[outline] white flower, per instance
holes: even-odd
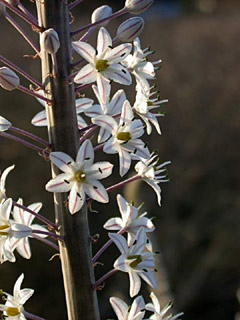
[[[135,38],[139,36],[142,31],[144,27],[144,20],[140,17],[133,17],[125,21],[118,27],[116,35],[116,38],[122,41],[123,42],[130,42],[134,40]]]
[[[15,89],[19,86],[20,82],[20,80],[16,73],[7,67],[1,67],[0,70],[0,86],[1,86],[5,89],[9,91],[11,91]]]
[[[91,22],[94,23],[111,15],[112,13],[112,9],[111,7],[107,5],[103,5],[94,10],[91,17]],[[105,26],[108,24],[109,20],[106,21],[101,23],[98,27]]]
[[[110,154],[119,153],[119,160],[120,164],[119,169],[120,176],[125,175],[129,169],[131,164],[131,158],[136,155],[140,157],[147,158],[149,155],[149,151],[145,144],[139,137],[143,135],[144,131],[142,123],[140,120],[134,120],[134,117],[130,103],[126,100],[123,105],[122,111],[119,124],[117,122],[114,118],[106,115],[97,117],[92,120],[92,122],[102,127],[111,133],[112,137],[106,142],[104,146],[103,151]]]
[[[6,198],[6,188],[5,190],[6,179],[9,172],[14,169],[15,165],[13,165],[9,167],[4,170],[0,177],[0,201],[2,201],[2,199]]]
[[[0,264],[7,260],[11,262],[15,262],[15,257],[13,252],[18,241],[22,238],[27,236],[31,233],[31,229],[26,226],[19,224],[15,223],[14,221],[10,219],[10,215],[12,207],[12,199],[3,200],[0,204]]]
[[[121,112],[123,104],[126,99],[126,96],[123,90],[118,90],[110,100],[110,96],[107,97],[106,101],[103,101],[103,100],[99,94],[97,87],[97,86],[93,85],[92,87],[95,94],[100,104],[96,104],[88,108],[85,112],[85,113],[88,117],[95,118],[100,115],[108,115],[112,116],[116,114]],[[110,134],[110,132],[105,129],[101,127],[99,132],[98,139],[98,143],[104,142],[105,141],[109,138]],[[110,90],[109,93],[110,95]]]
[[[145,232],[150,232],[154,231],[155,228],[151,220],[145,217],[147,213],[148,212],[142,213],[144,214],[138,215],[139,211],[142,206],[141,206],[137,208],[135,207],[124,199],[119,193],[117,196],[117,200],[119,208],[122,218],[112,218],[107,221],[104,225],[103,227],[108,230],[119,230],[126,229],[126,230],[128,234],[128,245],[129,247],[132,243],[136,234],[141,227],[144,228]]]
[[[78,128],[81,129],[87,126],[87,124],[85,121],[79,114],[85,112],[88,108],[92,106],[93,102],[93,100],[88,98],[80,98],[75,100],[76,109],[78,125]],[[47,118],[46,111],[44,110],[35,115],[31,121],[31,123],[35,126],[47,126]],[[45,108],[46,106],[46,102],[43,100],[39,98],[36,99],[39,101]],[[38,94],[43,96],[44,98],[44,91],[39,89]]]
[[[112,40],[110,35],[107,30],[103,27],[101,27],[98,34],[97,45],[97,51],[89,44],[85,42],[81,41],[77,41],[72,43],[73,49],[77,52],[89,63],[81,69],[75,77],[74,80],[77,83],[84,84],[91,83],[96,81],[98,88],[100,94],[103,100],[108,96],[109,96],[108,92],[110,88],[109,80],[112,80],[121,84],[130,85],[132,82],[131,76],[126,68],[119,64],[130,52],[132,48],[132,44],[128,43],[122,44],[116,47],[117,48],[112,48]]]
[[[32,224],[33,220],[34,220],[35,216],[28,212],[16,206],[14,206],[12,215],[13,213],[14,222],[28,227],[32,230],[35,230],[47,232],[48,230],[42,226],[37,224]],[[33,236],[34,238],[34,234],[29,234],[29,235],[19,240],[16,244],[14,243],[12,244],[16,249],[20,255],[26,259],[30,259],[31,257],[31,251],[28,237],[32,238]],[[36,213],[38,213],[42,207],[42,203],[34,203],[30,205],[29,204],[28,208]],[[38,238],[39,237],[45,238],[47,236],[44,234],[37,234]],[[23,205],[23,201],[20,198],[17,202],[18,204]]]
[[[112,297],[110,298],[110,302],[114,311],[118,318],[118,320],[139,320],[143,319],[145,312],[144,310],[145,306],[144,300],[142,296],[138,296],[133,302],[130,308],[129,307],[125,302],[120,299],[116,297]]]
[[[53,28],[49,28],[40,34],[40,40],[41,50],[43,50],[43,52],[47,52],[50,54],[55,54],[58,50],[60,46],[60,43],[59,38],[57,33]]]
[[[130,296],[132,297],[138,294],[141,286],[141,281],[140,277],[150,285],[154,288],[157,288],[157,283],[155,275],[155,265],[153,255],[154,254],[150,252],[145,250],[147,242],[146,232],[145,234],[144,228],[140,228],[137,233],[136,238],[133,243],[130,247],[127,246],[127,242],[125,238],[121,235],[116,233],[110,233],[109,236],[114,242],[120,251],[121,253],[120,257],[116,260],[114,264],[114,268],[121,271],[129,273],[130,285]]]
[[[4,117],[0,116],[0,131],[4,131],[9,130],[7,129],[13,125],[6,119]]]
[[[70,156],[62,152],[50,152],[50,160],[62,171],[65,172],[58,175],[47,183],[46,190],[53,192],[66,192],[70,191],[68,206],[70,213],[73,214],[80,210],[84,203],[86,194],[93,199],[99,202],[106,203],[109,201],[108,195],[102,184],[98,181],[109,176],[112,172],[113,165],[106,161],[93,164],[94,156],[94,151],[90,140],[85,140],[83,144],[79,148],[76,159],[76,163]]]
[[[34,291],[33,289],[21,289],[21,285],[24,278],[24,274],[21,274],[19,278],[17,280],[14,286],[13,293],[13,295],[3,292],[4,295],[6,295],[6,301],[5,305],[1,304],[0,305],[0,310],[4,313],[2,314],[8,318],[6,319],[21,320],[26,320],[25,316],[24,315],[24,308],[23,306],[28,299],[33,295]]]
[[[121,62],[135,77],[137,82],[144,90],[149,89],[149,84],[147,80],[149,79],[151,80],[155,79],[155,69],[154,64],[157,64],[161,62],[159,61],[153,62],[146,61],[146,57],[153,52],[148,50],[148,48],[147,48],[143,50],[141,49],[140,42],[139,38],[136,38],[133,43],[134,45],[134,50],[133,54],[134,55],[130,54]]]
[[[167,305],[161,310],[159,301],[154,293],[155,292],[151,292],[150,297],[152,299],[152,303],[150,303],[146,304],[145,309],[154,313],[154,314],[150,316],[150,319],[155,320],[174,320],[180,317],[184,313],[180,313],[174,316],[172,315],[167,315],[168,312],[172,306],[172,304],[171,302]]]
[[[126,0],[125,3],[125,8],[132,14],[136,14],[140,13],[144,11],[150,6],[151,6],[154,1],[155,0]]]
[[[137,91],[136,100],[133,107],[136,113],[142,118],[146,125],[146,128],[147,134],[151,134],[152,130],[151,123],[155,127],[159,135],[160,133],[161,135],[160,127],[157,118],[158,117],[164,116],[164,114],[160,112],[161,113],[154,114],[150,111],[156,108],[158,108],[164,103],[169,101],[167,100],[160,100],[157,98],[151,98],[152,95],[156,94],[156,92],[150,93],[150,89],[145,90],[144,91],[142,87],[138,86],[137,87]]]
[[[168,182],[168,180],[166,176],[166,170],[165,166],[171,163],[170,162],[170,161],[165,162],[157,166],[158,160],[156,160],[157,156],[152,153],[148,159],[142,159],[135,165],[135,169],[137,172],[142,178],[142,180],[149,184],[153,189],[155,192],[157,196],[159,207],[161,204],[161,190],[158,184],[161,182]],[[162,174],[160,176],[156,176],[160,174]]]

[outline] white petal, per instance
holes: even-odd
[[[123,222],[121,218],[115,217],[117,218],[112,218],[110,219],[105,223],[103,227],[108,230],[118,230],[122,229],[123,225]]]
[[[126,99],[126,96],[124,91],[122,90],[118,90],[112,98],[110,104],[108,108],[108,114],[113,115],[117,113],[121,112],[123,104]]]
[[[20,223],[17,224],[13,224],[11,227],[11,234],[14,238],[19,239],[27,237],[32,233],[32,229],[26,225],[22,224],[18,224]]]
[[[23,281],[24,277],[24,276],[23,272],[16,281],[13,289],[13,293],[14,297],[15,297],[19,296],[21,285]]]
[[[155,292],[151,292],[150,296],[152,300],[154,307],[154,308],[156,311],[156,312],[160,313],[160,305],[159,301],[154,293]]]
[[[8,129],[10,127],[11,127],[12,124],[6,119],[4,117],[0,116],[0,131],[4,131]]]
[[[119,173],[121,177],[125,175],[128,171],[130,167],[131,163],[131,157],[129,153],[121,148],[119,150]]]
[[[118,83],[125,85],[131,85],[132,81],[131,75],[127,69],[119,64],[113,64],[115,65],[110,65],[106,70],[102,72],[105,78],[110,79]]]
[[[93,100],[88,98],[80,98],[75,100],[76,108],[76,112],[79,113],[85,112],[87,110],[92,106],[93,102]]]
[[[62,173],[57,176],[49,181],[46,185],[45,187],[47,191],[52,192],[67,192],[71,189],[71,185],[72,184],[68,183],[68,179],[71,178],[71,175],[64,173]]]
[[[114,311],[118,318],[118,320],[126,320],[128,316],[128,305],[120,299],[115,297],[111,297],[110,300],[110,302]]]
[[[102,203],[106,203],[109,201],[109,197],[107,192],[105,188],[103,186],[99,181],[95,180],[93,185],[84,184],[84,189],[87,195],[93,199],[97,201]]]
[[[117,196],[117,201],[119,208],[121,214],[123,218],[124,218],[128,209],[128,203],[125,199],[124,197],[119,194]]]
[[[122,235],[115,233],[110,233],[108,234],[110,238],[115,244],[118,248],[119,250],[122,254],[126,253],[128,250],[128,248],[126,240]]]
[[[16,249],[21,256],[26,259],[30,259],[31,257],[31,251],[28,238],[23,238],[25,239],[21,239],[18,243]]]
[[[68,207],[71,214],[73,214],[80,210],[82,207],[84,203],[85,199],[85,194],[83,192],[79,193],[75,186],[70,191]]]
[[[101,27],[99,31],[97,41],[97,45],[98,57],[108,48],[112,46],[112,40],[110,35],[107,30],[103,27]]]
[[[133,297],[138,294],[139,291],[141,287],[141,281],[138,275],[135,271],[130,270],[129,272],[130,288],[130,297]]]
[[[111,135],[110,132],[103,128],[100,128],[98,138],[98,143],[102,143],[106,141],[110,136]]]
[[[67,173],[68,172],[72,172],[71,168],[69,166],[70,163],[74,163],[74,161],[70,156],[63,152],[51,152],[50,155],[50,159],[54,164],[55,165],[62,171]]]
[[[15,165],[13,165],[5,169],[0,177],[0,194],[1,192],[5,193],[5,188],[6,178],[10,171],[12,171],[14,169]]]
[[[110,85],[109,80],[103,77],[101,72],[100,72],[98,73],[97,74],[97,84],[100,100],[101,98],[102,103],[106,104],[107,101],[109,97],[110,93],[111,86]]]
[[[94,158],[94,152],[93,147],[91,141],[87,139],[87,140],[84,141],[80,147],[77,154],[76,161],[77,163],[81,164],[85,163],[85,166],[91,166],[93,162]]]
[[[133,119],[134,118],[134,114],[133,113],[132,108],[128,100],[125,100],[123,104],[122,109],[120,121],[120,125],[129,121]],[[140,122],[138,122],[136,123],[137,120],[134,120],[132,126],[136,125],[136,129],[139,126]]]
[[[103,150],[105,153],[114,154],[118,152],[119,148],[119,146],[115,138],[113,137],[111,137],[105,144],[103,148]]]
[[[99,104],[95,104],[97,105],[94,105],[89,108],[84,112],[86,116],[93,118],[94,118],[98,116],[103,114],[103,111],[100,105]]]
[[[152,270],[148,270],[148,272],[143,272],[139,273],[139,274],[144,281],[148,284],[155,289],[157,289],[157,281],[155,276],[155,272]]]
[[[35,115],[31,121],[31,125],[32,124],[35,126],[47,126],[47,120],[46,111],[44,110],[40,112]]]
[[[34,230],[46,232],[48,232],[48,230],[44,227],[40,225],[36,224],[33,224],[32,226],[31,224],[31,228]],[[46,238],[47,236],[46,234],[42,234],[38,233],[40,234],[37,233],[37,236],[42,238]],[[34,238],[34,235],[33,236]]]
[[[97,117],[93,119],[92,118],[92,122],[101,127],[105,129],[113,135],[118,126],[115,120],[110,116],[106,115],[102,115]]]
[[[145,304],[142,296],[138,296],[134,301],[131,307],[131,309],[128,316],[130,320],[131,319],[137,319],[133,317],[136,316],[140,311],[145,309]],[[140,319],[142,319],[141,317]],[[141,313],[142,315],[142,312]]]
[[[93,64],[95,59],[96,53],[95,49],[89,44],[85,42],[81,41],[74,41],[76,42],[72,42],[72,46],[74,50],[84,58],[88,62]]]
[[[85,121],[81,116],[77,115],[77,119],[78,129],[82,129],[86,127],[87,127],[87,123]]]
[[[74,78],[74,82],[81,84],[86,84],[91,83],[96,81],[97,77],[97,72],[95,68],[90,64],[88,64],[82,68],[77,74]]]
[[[132,48],[132,44],[130,43],[124,43],[107,52],[104,58],[105,59],[111,64],[115,64],[121,62],[130,52]]]
[[[157,196],[158,201],[158,205],[161,206],[161,190],[159,186],[156,182],[152,180],[147,178],[143,178],[143,181],[147,182],[153,189],[155,192]]]
[[[98,162],[94,164],[90,167],[90,172],[93,171],[95,171],[94,175],[94,179],[95,179],[99,180],[107,177],[111,175],[113,166],[110,162],[104,161],[102,162]]]
[[[33,289],[23,289],[20,291],[19,298],[19,303],[23,305],[29,298],[33,295],[34,291]]]

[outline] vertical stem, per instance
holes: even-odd
[[[63,0],[59,1],[47,0],[36,2],[38,13],[39,23],[44,29],[53,28],[58,34],[60,41],[60,47],[57,53],[58,74],[54,77],[50,76],[52,68],[51,63],[51,56],[43,52],[41,56],[42,64],[42,72],[43,84],[47,92],[51,92],[52,105],[47,106],[48,128],[50,142],[54,151],[62,151],[75,158],[79,145],[79,135],[76,116],[74,86],[65,80],[71,72],[71,48],[70,29],[69,25],[67,1]],[[67,198],[67,194],[58,193],[54,195],[56,223],[59,227],[59,234],[65,236],[65,242],[59,242],[67,308],[69,320],[79,320],[84,318],[86,320],[99,320],[99,315],[96,291],[92,290],[91,285],[95,283],[92,259],[91,241],[88,224],[86,204],[81,211],[71,216],[64,203]],[[52,169],[53,177],[59,172],[53,165]]]

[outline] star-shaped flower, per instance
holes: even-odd
[[[156,94],[156,92],[151,93],[151,88],[149,89],[144,90],[141,86],[137,85],[137,91],[136,100],[133,107],[136,113],[142,118],[146,125],[146,130],[149,135],[151,134],[152,130],[151,124],[155,127],[159,135],[160,133],[161,135],[160,127],[157,118],[158,117],[164,116],[164,113],[160,112],[161,113],[151,113],[151,110],[158,108],[164,103],[169,101],[167,100],[160,100],[157,98],[151,98],[152,96]]]
[[[148,149],[145,144],[139,137],[143,135],[144,131],[142,123],[140,120],[134,120],[134,116],[131,105],[127,99],[123,105],[122,111],[119,123],[112,117],[105,115],[94,118],[92,122],[100,126],[111,133],[112,137],[105,143],[103,150],[104,152],[112,154],[117,153],[119,154],[119,160],[120,164],[119,169],[120,176],[125,175],[129,169],[131,164],[131,159],[136,155],[140,157],[147,158],[150,154]]]
[[[112,49],[112,40],[110,35],[107,30],[103,27],[101,27],[98,34],[97,45],[97,51],[89,44],[85,42],[81,41],[76,41],[72,43],[73,49],[82,56],[88,63],[88,64],[81,69],[75,77],[74,80],[77,83],[84,84],[91,83],[96,81],[100,95],[105,103],[107,98],[110,85],[109,84],[109,80],[112,80],[118,83],[126,85],[130,85],[132,82],[131,76],[127,69],[119,63],[130,53],[133,44],[127,43],[122,44]]]
[[[60,170],[65,172],[58,175],[47,183],[46,190],[53,192],[66,192],[70,191],[68,206],[70,213],[73,214],[80,210],[84,203],[86,195],[99,202],[105,203],[109,201],[107,192],[103,186],[98,180],[108,177],[112,172],[113,165],[109,162],[105,161],[93,164],[94,156],[94,151],[90,140],[85,140],[78,150],[77,156],[75,161],[68,155],[62,152],[50,152],[50,159]]]
[[[140,42],[139,38],[136,38],[133,43],[134,47],[133,52],[133,54],[129,54],[121,63],[122,64],[134,75],[138,84],[145,90],[149,88],[148,78],[150,80],[156,79],[155,78],[155,69],[154,65],[160,63],[161,61],[152,62],[146,61],[146,57],[150,54],[154,53],[147,48],[143,50],[141,48]]]
[[[83,118],[78,114],[83,113],[88,109],[88,108],[92,106],[93,102],[94,101],[88,98],[80,98],[75,100],[76,107],[76,111],[78,124],[78,128],[81,129],[87,126],[87,124]],[[31,123],[35,126],[47,126],[47,119],[46,110],[43,110],[36,114],[31,121]],[[39,98],[36,99],[39,101],[45,108],[46,106],[46,102],[43,100]],[[44,91],[39,89],[38,94],[44,96]]]
[[[16,206],[14,206],[13,210],[13,214],[14,222],[26,226],[32,230],[35,230],[47,232],[48,230],[42,226],[37,224],[32,224],[33,220],[34,220],[35,216],[28,212]],[[35,234],[28,234],[30,235],[19,240],[18,240],[16,244],[14,243],[12,244],[16,249],[20,255],[26,259],[30,259],[31,257],[31,251],[28,237],[32,238],[35,237]],[[28,208],[34,212],[37,213],[39,212],[42,206],[42,203],[34,203],[28,206]],[[47,237],[46,236],[45,234],[39,234],[36,236],[43,238]],[[17,202],[18,204],[23,205],[23,202],[20,198]]]
[[[8,175],[10,171],[14,169],[15,165],[13,165],[9,167],[4,170],[0,177],[0,201],[5,198],[6,198],[6,189],[5,187],[7,175]]]
[[[144,300],[142,296],[137,296],[139,297],[135,298],[130,308],[125,302],[120,299],[116,297],[112,297],[110,298],[110,302],[114,311],[118,318],[118,320],[139,320],[143,319],[145,312],[144,307],[145,309],[145,305]]]
[[[150,303],[146,304],[145,309],[154,313],[154,314],[150,316],[150,319],[155,320],[174,320],[180,317],[184,313],[179,313],[176,315],[175,316],[171,315],[167,315],[168,311],[171,309],[172,305],[171,301],[168,305],[167,305],[161,310],[160,304],[154,292],[151,292],[150,296],[152,300],[152,303]]]
[[[92,87],[95,94],[100,104],[96,104],[88,108],[86,112],[85,113],[88,117],[95,118],[98,116],[103,115],[108,115],[112,116],[121,112],[123,104],[126,99],[126,96],[123,90],[118,90],[110,100],[110,96],[107,97],[105,103],[104,101],[99,93],[97,86],[93,85]],[[110,132],[105,129],[101,127],[99,132],[98,139],[98,143],[101,143],[105,141],[109,138],[110,134]],[[110,91],[109,90],[109,94],[110,95]]]
[[[147,214],[147,212],[142,213],[144,214],[139,215],[139,211],[142,206],[137,208],[128,202],[119,194],[117,196],[117,200],[119,208],[122,218],[118,217],[109,219],[104,225],[104,228],[108,230],[120,230],[125,229],[128,234],[128,247],[132,244],[137,232],[140,228],[144,228],[145,232],[152,232],[155,228],[151,220],[145,217]]]
[[[157,165],[158,161],[157,156],[152,153],[148,159],[142,159],[135,165],[135,169],[137,172],[142,178],[142,180],[149,184],[153,189],[155,192],[157,196],[159,207],[161,204],[161,190],[159,186],[160,181],[161,182],[167,182],[169,181],[166,175],[166,170],[165,166],[171,163],[170,162],[170,161],[165,162],[159,165]]]
[[[0,305],[0,311],[2,311],[4,316],[5,316],[10,320],[10,319],[17,320],[26,320],[26,318],[24,314],[24,308],[23,306],[28,299],[33,295],[34,291],[33,289],[21,289],[21,285],[24,278],[24,274],[21,274],[19,278],[17,280],[14,286],[13,293],[13,295],[3,292],[3,293],[6,297],[6,301],[5,305],[1,304]]]
[[[157,283],[154,270],[155,270],[155,265],[153,255],[154,254],[150,252],[145,250],[147,243],[147,238],[145,233],[144,228],[140,228],[137,233],[136,238],[133,243],[130,247],[127,246],[127,242],[125,238],[121,235],[117,233],[110,233],[109,236],[114,242],[120,251],[121,253],[120,257],[115,261],[114,266],[115,269],[125,272],[129,274],[130,284],[130,296],[132,297],[138,294],[141,286],[141,281],[140,277],[150,285],[154,288],[157,288]]]

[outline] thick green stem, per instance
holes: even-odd
[[[68,9],[66,0],[45,0],[36,2],[37,6],[39,23],[43,29],[53,28],[58,34],[60,41],[60,47],[57,53],[58,74],[52,78],[52,67],[51,56],[45,52],[41,52],[43,86],[51,99],[52,105],[47,106],[47,111],[49,138],[53,151],[62,151],[75,158],[79,145],[79,135],[76,116],[74,87],[66,81],[67,77],[71,74],[71,45]],[[91,320],[100,319],[99,315],[96,291],[92,290],[91,285],[95,283],[92,260],[91,241],[89,231],[86,205],[81,211],[71,216],[64,203],[67,198],[67,194],[54,194],[56,223],[59,227],[59,234],[65,236],[65,242],[59,241],[62,268],[67,306],[68,316],[68,320]],[[53,177],[60,172],[53,165],[52,169]]]

